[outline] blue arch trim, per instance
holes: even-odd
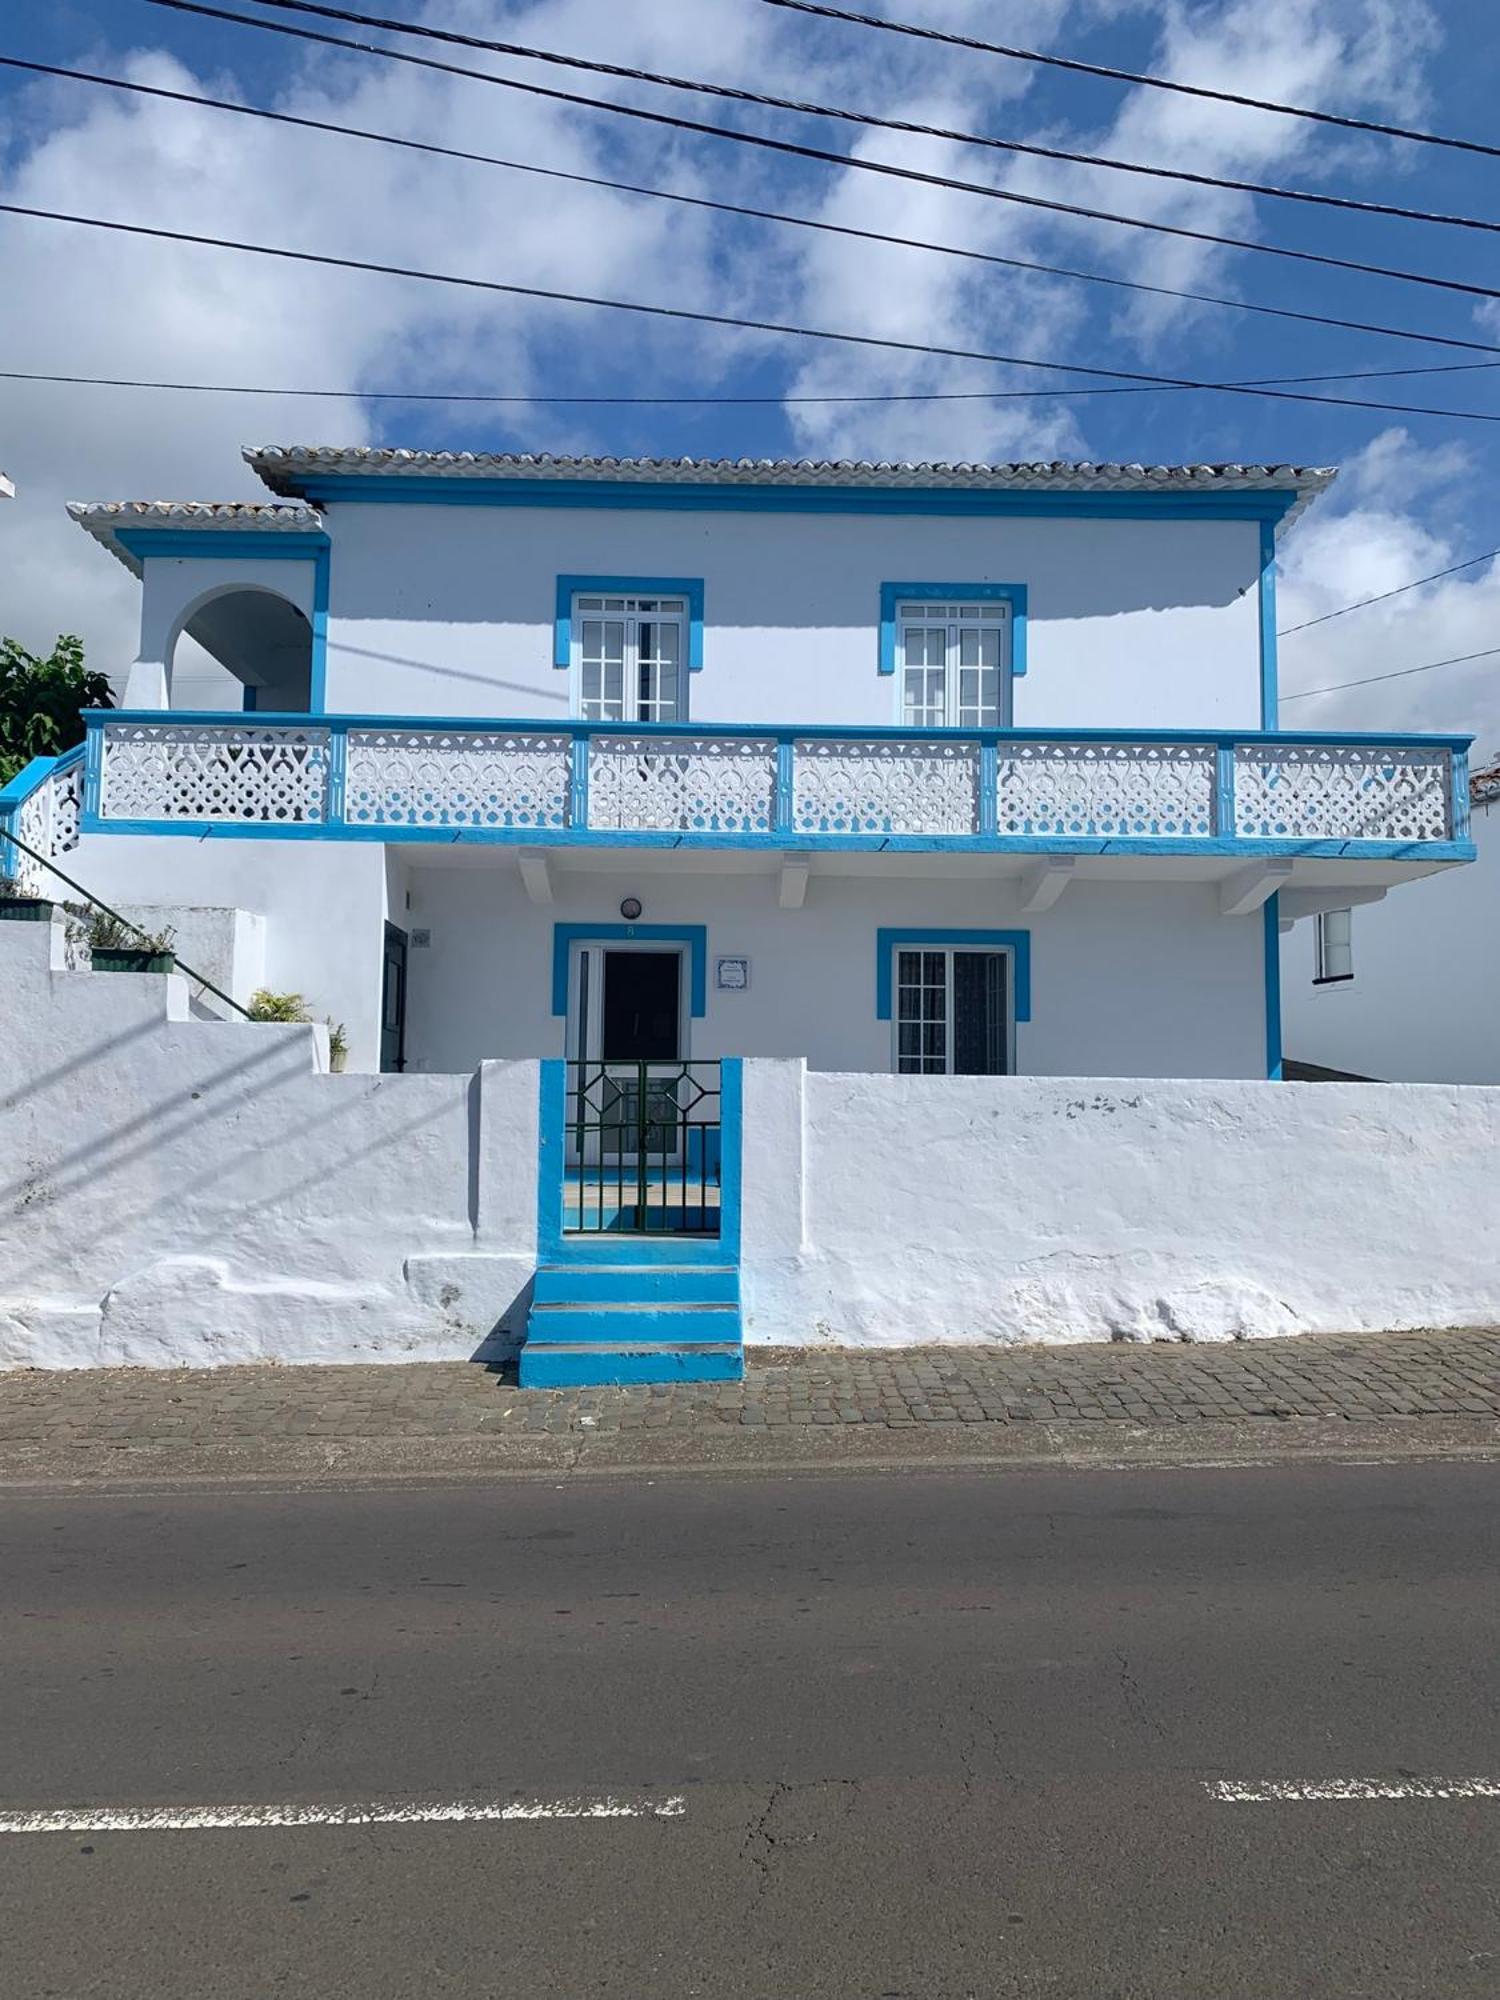
[[[1026,585],[993,582],[985,583],[908,582],[895,581],[880,584],[879,673],[891,676],[896,670],[897,627],[896,612],[899,602],[965,599],[972,601],[1008,602],[1011,607],[1011,678],[1023,677],[1027,670],[1027,637],[1028,601]]]
[[[690,1008],[693,1018],[702,1018],[706,1012],[707,926],[686,924],[586,923],[555,923],[553,928],[552,1013],[559,1016],[566,1015],[568,1004],[568,978],[571,947],[575,941],[596,942],[619,939],[687,945],[690,953]]]
[[[1280,942],[1279,894],[1272,894],[1263,905],[1266,1073],[1269,1080],[1281,1080],[1283,1076],[1283,1055],[1281,1009]]]
[[[689,611],[689,671],[697,672],[703,668],[705,587],[703,578],[677,578],[559,574],[556,581],[553,667],[564,670],[570,665],[572,636],[572,601],[575,594],[675,595],[686,599]]]
[[[1275,526],[1263,521],[1260,527],[1259,609],[1259,630],[1262,731],[1277,730],[1279,705],[1278,682],[1276,567]]]
[[[894,927],[877,929],[876,1010],[878,1019],[890,1020],[892,1011],[894,953],[898,948],[932,946],[1007,949],[1013,954],[1015,1020],[1020,1023],[1031,1019],[1031,933],[1025,930],[1007,930]]]

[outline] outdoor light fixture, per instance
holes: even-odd
[[[642,915],[642,905],[639,899],[635,897],[626,897],[620,904],[620,916],[631,923]]]

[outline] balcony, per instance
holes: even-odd
[[[81,831],[515,844],[539,847],[634,845],[883,851],[1314,855],[1433,861],[1468,858],[1466,738],[1020,730],[986,732],[655,726],[512,722],[99,711],[86,716]],[[20,810],[25,824],[66,821],[79,776],[72,760],[64,760]],[[68,793],[44,812],[42,788]]]

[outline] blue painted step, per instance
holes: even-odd
[[[534,1293],[535,1305],[601,1303],[645,1304],[651,1302],[737,1304],[739,1297],[739,1269],[731,1264],[559,1264],[541,1265],[536,1274]]]
[[[552,1388],[740,1380],[744,1371],[742,1348],[738,1341],[661,1347],[609,1344],[601,1347],[576,1344],[557,1346],[540,1343],[529,1336],[520,1356],[520,1383],[524,1388]]]
[[[595,1261],[554,1262],[538,1269],[526,1341],[519,1356],[522,1387],[552,1387],[655,1382],[737,1380],[743,1373],[738,1269],[731,1264]]]

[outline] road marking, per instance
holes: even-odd
[[[1500,1798],[1500,1780],[1473,1778],[1420,1779],[1347,1778],[1310,1781],[1280,1780],[1207,1782],[1204,1789],[1219,1802],[1234,1803],[1475,1799]]]
[[[644,1819],[677,1818],[685,1813],[684,1797],[625,1799],[603,1795],[544,1800],[358,1803],[343,1805],[246,1805],[125,1808],[88,1808],[0,1813],[0,1834],[77,1833],[236,1830],[321,1826],[410,1825],[482,1822]]]

